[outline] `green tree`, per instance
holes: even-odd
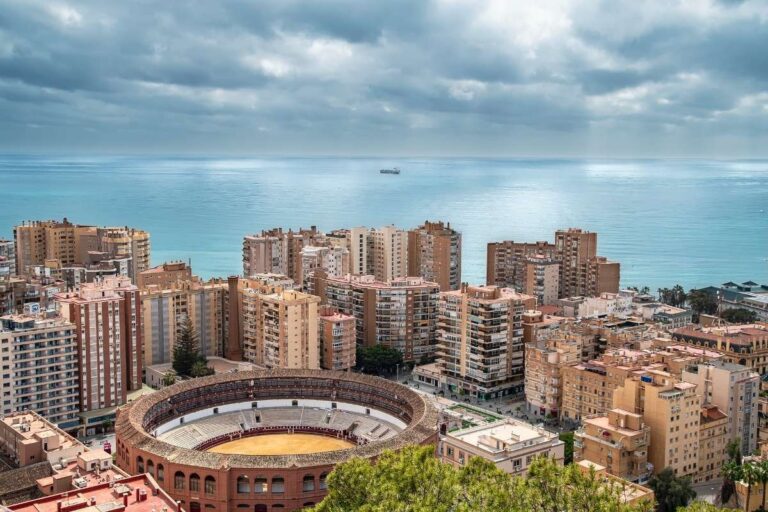
[[[636,505],[626,505],[622,499],[625,488],[618,484],[613,484],[591,471],[583,472],[576,465],[559,466],[552,460],[544,457],[534,460],[529,468],[527,477],[512,477],[484,459],[472,458],[459,468],[440,462],[434,455],[434,447],[420,447],[414,446],[395,452],[386,452],[374,462],[366,459],[354,458],[338,466],[328,477],[328,495],[314,510],[318,512],[477,512],[548,512],[554,510],[568,512],[650,512],[653,504],[646,502]]]
[[[766,511],[766,491],[768,491],[768,460],[761,460],[756,462],[755,461],[758,471],[758,482],[763,486],[762,493],[762,497],[761,510]]]
[[[747,324],[756,322],[758,318],[755,312],[742,308],[734,308],[732,309],[727,309],[721,313],[720,317],[730,323],[741,324]]]
[[[573,463],[574,441],[574,432],[564,432],[559,435],[559,439],[563,441],[565,445],[564,448],[564,461],[565,465]]]
[[[101,424],[103,433],[104,432],[108,432],[113,428],[114,424],[112,420],[110,419],[105,419]]]
[[[722,509],[716,506],[701,500],[696,500],[687,506],[678,508],[676,512],[722,512]]]
[[[173,350],[172,366],[177,375],[183,377],[190,377],[194,366],[200,359],[198,336],[189,317],[185,317],[182,321]]]
[[[728,442],[726,449],[729,461],[737,464],[738,465],[742,465],[742,458],[741,443],[739,439],[733,439]]]
[[[746,494],[745,510],[749,511],[751,510],[750,506],[751,490],[753,485],[760,482],[760,478],[761,478],[759,466],[752,463],[742,464],[741,476],[740,481],[746,484],[747,489]]]
[[[723,477],[723,482],[721,488],[720,495],[721,503],[725,504],[729,502],[731,498],[735,493],[735,483],[741,479],[742,469],[740,458],[740,449],[739,452],[739,460],[733,459],[733,458],[724,464],[721,469],[721,473]]]
[[[174,384],[176,381],[176,374],[174,370],[173,369],[169,369],[163,376],[162,381],[164,387],[170,386]]]
[[[193,365],[190,374],[192,377],[197,378],[211,375],[216,372],[211,368],[207,366],[207,359],[200,357]]]
[[[357,368],[364,373],[379,375],[383,373],[394,373],[399,365],[402,369],[403,361],[403,356],[397,349],[391,348],[384,345],[376,345],[372,346],[366,347],[357,346]]]
[[[676,512],[679,507],[684,507],[697,495],[691,486],[691,480],[687,477],[677,477],[671,468],[666,468],[649,479],[648,486],[654,491],[657,502],[657,512]]]
[[[716,297],[704,291],[692,289],[687,296],[687,302],[696,315],[696,319],[697,321],[700,314],[715,314],[717,311],[718,305]]]

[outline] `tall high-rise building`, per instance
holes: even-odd
[[[328,306],[321,306],[319,313],[319,336],[321,351],[321,368],[329,370],[350,370],[356,365],[356,349],[355,320],[353,316],[341,313]]]
[[[423,357],[433,356],[436,346],[437,307],[439,292],[439,285],[419,277],[411,277],[382,282],[371,276],[348,276],[334,277],[320,276],[317,281],[317,289],[326,304],[345,314],[354,316],[356,320],[356,335],[358,344],[373,346],[379,344],[398,349],[406,361],[418,361]]]
[[[547,260],[554,260],[556,255],[554,245],[544,241],[529,243],[522,243],[509,241],[487,243],[487,273],[486,284],[495,286],[512,288],[521,292],[525,287],[526,273],[526,262],[529,257],[541,257]]]
[[[760,376],[755,372],[744,366],[722,361],[710,361],[710,362],[689,366],[682,374],[683,381],[696,384],[704,402],[719,407],[728,417],[729,421],[727,427],[728,440],[736,440],[740,442],[742,454],[753,454],[757,448],[758,442],[758,396],[760,392]]]
[[[77,428],[80,422],[78,417],[80,400],[79,389],[79,369],[75,325],[57,316],[23,314],[0,317],[0,351],[3,355],[3,368],[0,377],[0,413],[4,415],[22,411],[34,411],[64,429]]]
[[[368,269],[369,273],[375,276],[377,280],[384,282],[404,277],[408,275],[408,235],[406,231],[391,225],[370,230],[372,256],[371,260],[373,267]]]
[[[318,306],[321,298],[293,290],[279,290],[268,294],[266,289],[252,288],[245,288],[243,298],[243,321],[244,336],[243,347],[244,357],[247,361],[270,368],[286,368],[319,369],[321,359],[318,326]]]
[[[559,264],[556,260],[547,258],[540,255],[525,257],[524,264],[525,278],[522,293],[536,297],[538,305],[554,305],[558,298],[559,288]]]
[[[300,284],[301,272],[301,251],[303,247],[325,245],[323,233],[319,232],[315,226],[311,226],[309,230],[301,228],[297,231],[289,230],[285,231],[281,228],[276,228],[269,230],[263,230],[259,235],[249,235],[244,237],[243,248],[243,270],[245,278],[256,274],[271,273],[286,275]]]
[[[14,228],[17,273],[28,275],[35,266],[47,266],[53,268],[72,267],[78,265],[91,265],[106,261],[124,260],[128,262],[126,272],[130,278],[135,279],[141,271],[148,269],[150,265],[150,241],[149,232],[127,227],[99,227],[73,224],[65,218],[61,221],[34,221],[26,222]]]
[[[440,293],[438,332],[438,364],[445,382],[451,390],[485,398],[495,397],[523,391],[524,381],[524,351],[522,317],[523,312],[533,306],[535,301],[532,297],[519,294],[512,290],[493,286],[462,286],[461,290]]]
[[[126,277],[116,277],[93,283],[83,284],[78,291],[58,294],[55,298],[61,316],[76,326],[79,363],[81,368],[80,385],[81,407],[83,412],[121,405],[125,402],[128,390],[138,389],[142,386],[143,346],[141,300],[138,288]]]
[[[144,362],[146,366],[171,362],[175,344],[183,322],[189,318],[196,333],[200,352],[207,356],[223,356],[228,333],[229,289],[226,280],[214,279],[204,282],[195,276],[191,278],[173,282],[164,286],[154,284],[146,286],[141,292],[144,351]]]
[[[304,291],[311,294],[317,294],[314,289],[315,281],[315,272],[320,269],[327,275],[333,277],[343,276],[349,273],[350,260],[349,255],[349,250],[344,247],[327,246],[327,247],[306,246],[301,251],[300,284]]]
[[[451,228],[450,223],[424,221],[423,225],[409,231],[407,248],[408,262],[407,275],[412,276],[419,276],[433,282],[437,282],[440,287],[441,291],[457,290],[461,283],[461,233]]]
[[[558,230],[555,235],[556,258],[560,264],[560,297],[587,296],[597,296],[604,292],[617,293],[619,285],[620,272],[618,263],[609,261],[603,257],[597,256],[597,233],[589,232],[576,228],[570,228],[566,230]]]
[[[5,277],[16,275],[16,266],[15,245],[13,241],[0,238],[0,276],[7,276]]]
[[[620,279],[620,264],[597,255],[597,234],[574,228],[559,230],[555,233],[555,244],[546,242],[520,243],[509,241],[488,244],[487,253],[487,284],[510,287],[521,292],[531,286],[528,282],[529,273],[528,266],[532,261],[549,261],[558,264],[558,297],[597,296],[604,292],[617,293]]]

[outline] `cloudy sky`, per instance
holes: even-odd
[[[768,0],[619,1],[545,0],[418,0],[133,1],[0,0],[0,151],[42,152],[267,154],[553,156],[664,156],[745,157],[768,156]]]

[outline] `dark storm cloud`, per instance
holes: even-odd
[[[533,2],[447,0],[372,2],[356,0],[187,2],[133,2],[7,0],[0,11],[0,149],[11,150],[103,149],[115,151],[200,151],[368,153],[387,152],[517,154],[532,151],[554,154],[652,154],[661,137],[680,154],[705,154],[710,142],[726,137],[754,139],[751,147],[766,147],[768,108],[768,5],[765,1],[700,0],[659,4],[608,0]],[[611,141],[631,139],[637,146],[631,151]]]

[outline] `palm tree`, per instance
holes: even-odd
[[[747,494],[745,506],[745,511],[751,511],[750,507],[751,489],[753,484],[758,483],[760,477],[758,466],[750,461],[742,466],[742,481],[747,485]]]
[[[722,466],[721,473],[724,479],[721,489],[721,501],[724,506],[729,501],[735,490],[735,483],[742,479],[742,472],[743,466],[735,460],[731,460]],[[736,500],[738,506],[738,494],[736,494]]]
[[[768,460],[762,460],[756,464],[759,470],[760,482],[763,486],[762,493],[762,502],[761,509],[765,512],[766,502],[766,492],[768,485]]]

